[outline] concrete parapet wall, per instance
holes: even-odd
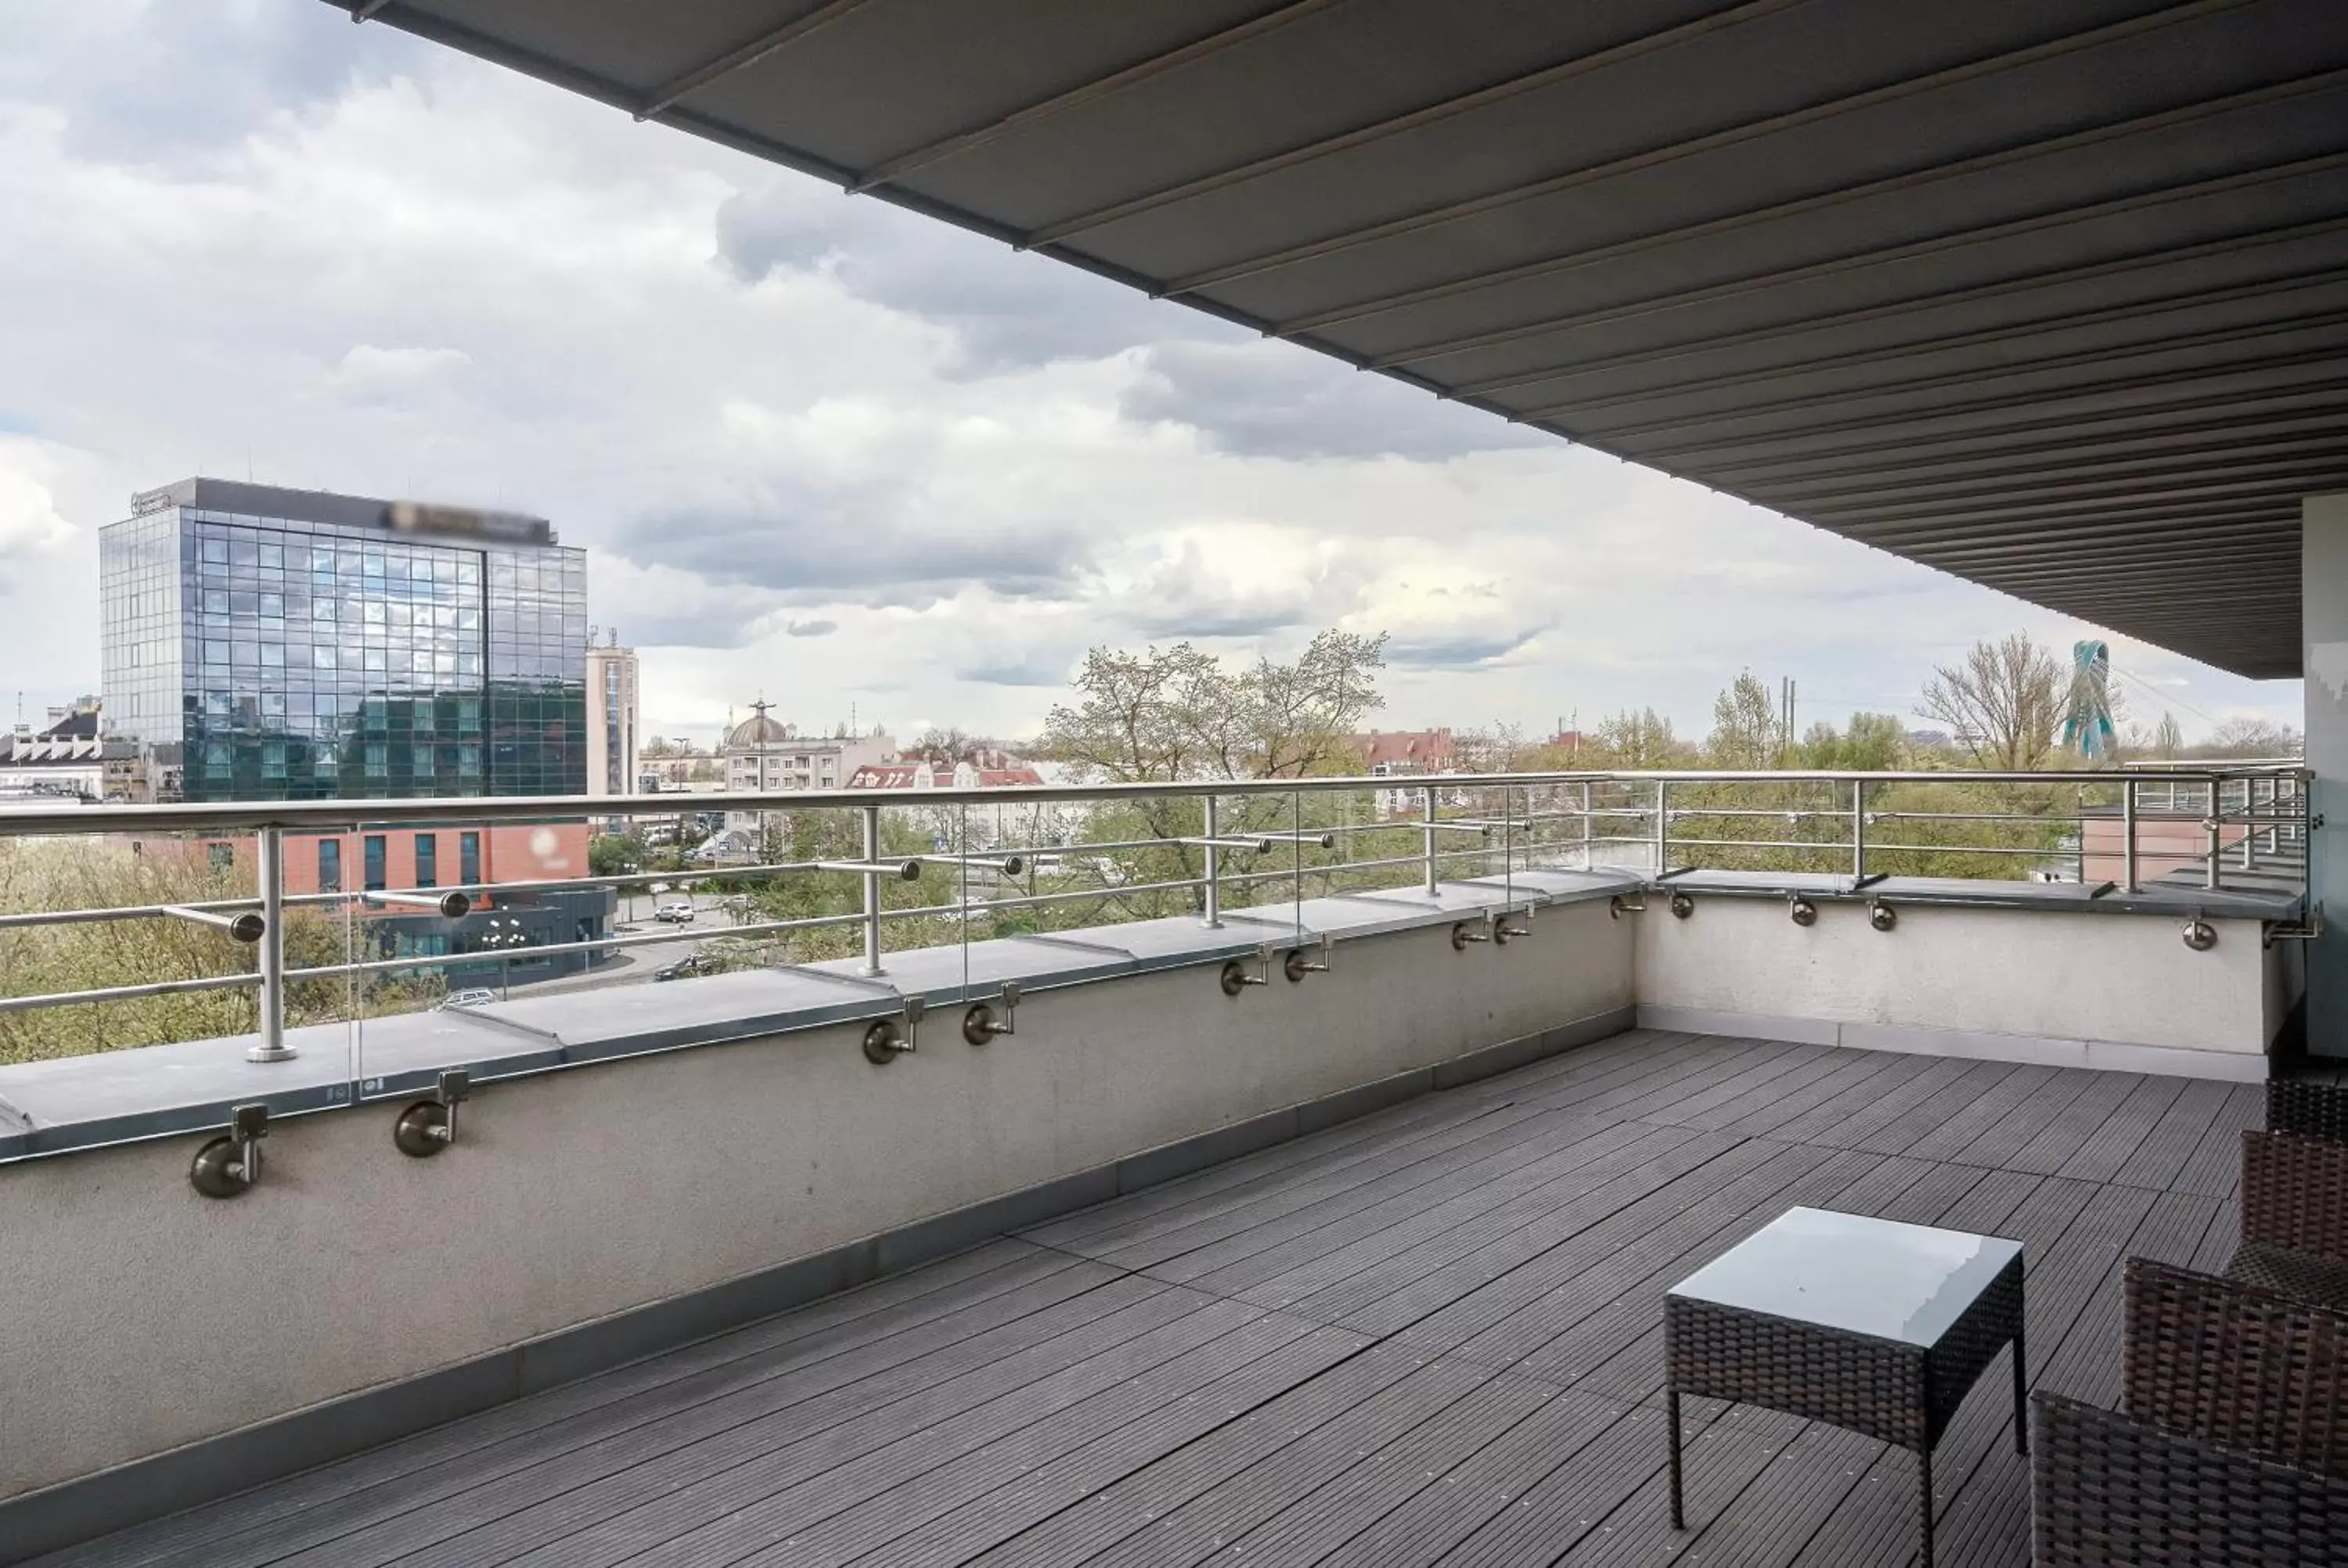
[[[199,1138],[175,1137],[0,1167],[0,1316],[10,1339],[0,1374],[0,1499],[80,1478],[359,1392],[424,1378],[652,1304],[695,1296],[798,1258],[861,1257],[841,1282],[975,1240],[935,1217],[1011,1194],[1044,1193],[1039,1213],[1113,1195],[1119,1179],[1190,1167],[1134,1157],[1226,1128],[1266,1142],[1311,1124],[1266,1115],[1307,1102],[1356,1112],[1445,1081],[1444,1066],[1498,1046],[1494,1070],[1532,1056],[1578,1020],[1610,1033],[1629,1022],[1637,920],[1611,918],[1603,898],[1547,909],[1517,941],[1454,950],[1445,925],[1340,942],[1334,972],[1224,996],[1215,964],[1159,970],[1031,995],[1018,1006],[1016,1035],[974,1049],[961,1039],[959,1008],[931,1014],[915,1054],[876,1067],[861,1052],[862,1022],[643,1057],[489,1085],[464,1110],[458,1145],[427,1161],[403,1156],[390,1136],[399,1101],[272,1123],[263,1181],[233,1202],[198,1197],[186,1176]]]
[[[2295,998],[2284,946],[2264,947],[2258,919],[2212,918],[2219,943],[2204,953],[2185,947],[2182,918],[1915,904],[1898,907],[1894,930],[1874,930],[1863,902],[1820,902],[1815,925],[1797,926],[1782,899],[1700,897],[1689,919],[1674,919],[1652,897],[1636,951],[1642,1020],[1657,1027],[1808,1040],[1824,1043],[2234,1078],[2263,1078],[2268,1048]]]

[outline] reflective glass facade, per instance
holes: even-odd
[[[104,683],[108,733],[136,740],[163,764],[179,764],[188,801],[585,794],[586,781],[584,552],[555,545],[446,539],[361,522],[383,503],[195,480],[141,499],[148,509],[100,531]],[[207,489],[250,506],[280,497],[275,515],[207,507]]]

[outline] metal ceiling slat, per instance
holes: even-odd
[[[1763,118],[1501,192],[1489,193],[1343,234],[1309,241],[1169,280],[1160,291],[1166,297],[1181,297],[1383,240],[1480,215],[1515,204],[1805,126],[1974,77],[1991,75],[2120,38],[2249,4],[2250,0],[2192,0],[2187,4],[2094,28],[2054,41]]]
[[[1270,330],[1280,336],[1301,336],[1488,288],[1560,276],[1593,265],[1686,243],[1715,241],[1736,231],[2076,150],[2248,108],[2272,104],[2348,84],[2348,69],[2334,69],[2040,141],[2027,143],[1765,207],[1367,300],[1273,323]]]
[[[1315,13],[1344,3],[1347,0],[1289,0],[1275,10],[1215,32],[1182,46],[1155,56],[993,119],[987,123],[909,149],[870,168],[848,189],[848,194],[865,194],[918,170],[1056,116],[1098,101],[1126,88],[1241,45],[1254,41]]]
[[[732,73],[773,56],[793,43],[865,5],[868,0],[828,0],[812,10],[792,18],[702,65],[679,75],[654,88],[633,112],[638,121],[654,118],[692,93]]]
[[[1528,73],[1367,125],[1041,226],[1028,234],[1026,246],[1055,245],[1109,225],[1273,173],[1401,136],[1523,94],[1556,86],[1571,78],[1803,4],[1807,0],[1743,0],[1728,9]]]
[[[2145,322],[2149,333],[2157,317],[2327,286],[2338,287],[2348,300],[2348,267],[2326,265],[2253,282],[2186,290],[2089,312],[2076,312],[1774,364],[1740,372],[1694,375],[1685,381],[1661,384],[1610,398],[1610,406],[1696,386],[1715,390],[1760,384],[1791,375],[1878,364],[1905,357],[2032,338],[2054,327],[2069,332],[2093,325]],[[2117,266],[2023,279],[1983,288],[1962,288],[1902,302],[1896,309],[1838,313],[1763,330],[1543,366],[1457,384],[1462,396],[1485,396],[1560,380],[1648,367],[1678,360],[1697,362],[1735,348],[1795,342],[1829,330],[1898,319],[1995,298],[2028,297],[2122,271],[2152,271],[2174,266],[2178,255],[2157,253]],[[2247,245],[2233,240],[2197,250],[2234,253],[2276,238],[2259,235]],[[2329,220],[2292,232],[2348,232],[2348,220]]]
[[[2283,495],[2294,497],[2320,492],[2348,478],[2348,468],[2339,460],[2263,479],[2237,478],[2230,470],[2220,470],[2198,482],[2153,482],[2139,486],[2049,487],[2044,492],[2014,491],[1987,503],[1979,499],[1890,505],[1811,504],[1804,508],[1806,516],[1828,527],[1853,520],[1894,522],[1949,518],[1989,522],[2015,518],[2046,520],[2092,508],[2139,504],[2151,507],[2194,505],[2255,497]]]
[[[2331,366],[2342,363],[2342,350],[2327,343],[2318,347],[2257,355],[2247,352],[2238,360],[2125,376],[2103,375],[2095,380],[2027,395],[2013,389],[2003,395],[1902,412],[1901,417],[1927,420],[1936,415],[1996,409],[2026,409],[2038,401],[2105,399],[2125,392],[2168,388],[2241,372],[2302,365]],[[1673,419],[1624,426],[1589,426],[1593,440],[1612,441],[1687,427],[1792,414],[1884,397],[1919,389],[1913,384],[1906,388],[1869,389],[1812,395],[1766,405],[1750,405],[1688,414]],[[2190,347],[2249,348],[2257,338],[2322,330],[2330,323],[2296,323],[2256,333],[2226,334],[2185,345]],[[2178,346],[2167,343],[2084,363],[2100,366],[2123,358],[2150,358]],[[1561,418],[1570,414],[1592,412],[1583,409],[1521,410],[1521,418]],[[1943,384],[1972,386],[1995,384],[1998,378],[1968,372],[1965,379],[1949,378]]]
[[[2137,425],[2149,429],[2169,429],[2167,420],[2219,410],[2227,415],[2269,403],[2332,396],[2348,389],[2348,374],[2332,374],[2344,367],[2335,356],[2318,355],[2291,365],[2269,361],[2209,375],[2130,387],[2096,386],[2072,396],[1807,423],[1798,429],[1740,436],[1709,443],[1639,445],[1634,438],[1618,441],[1640,460],[1678,471],[1727,472],[1757,446],[1785,453],[1784,461],[1849,457],[1890,449],[1940,450],[1967,442],[1992,441],[2009,435],[2110,431]],[[1824,449],[1797,445],[1823,438],[1842,443]],[[2075,406],[2101,399],[2094,409]]]
[[[1726,483],[1766,486],[1864,479],[1874,482],[1917,475],[2030,471],[2015,466],[2047,462],[2095,464],[2146,455],[2175,455],[2212,461],[2271,441],[2318,436],[2335,430],[2348,443],[2348,395],[2311,402],[2302,415],[2228,417],[2176,424],[2148,432],[2096,433],[2063,425],[2037,439],[1967,436],[1902,448],[1898,457],[1888,457],[1884,447],[1854,463],[1847,453],[1742,466],[1707,465],[1707,472]]]
[[[2056,464],[2003,467],[1938,477],[1910,475],[1903,478],[1870,476],[1867,483],[1827,487],[1776,484],[1743,487],[1752,493],[1767,497],[1783,510],[1818,506],[1900,506],[1910,501],[1961,502],[1970,498],[1990,498],[2021,490],[2039,495],[2058,495],[2065,488],[2188,482],[2216,471],[2238,478],[2262,478],[2285,474],[2303,474],[2312,465],[2348,476],[2348,421],[2339,421],[2325,434],[2298,441],[2268,443],[2238,450],[2219,467],[2209,452],[2178,452],[2101,463],[2075,456]]]
[[[1805,264],[1771,273],[1736,277],[1706,286],[1528,323],[1370,357],[1371,369],[1424,367],[1427,363],[1560,332],[1655,316],[1718,302],[2003,241],[2029,237],[2106,218],[2137,215],[2155,208],[2237,193],[2260,185],[2348,168],[2347,151],[2141,192],[2082,208],[2074,208],[1982,229],[1961,230],[1927,240]]]

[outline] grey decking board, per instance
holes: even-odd
[[[2147,1076],[2110,1115],[2092,1130],[2077,1149],[2054,1173],[2072,1178],[2104,1182],[2114,1181],[2160,1122],[2187,1084],[2185,1080]]]
[[[2213,1081],[2199,1080],[2188,1082],[2139,1147],[2111,1178],[2122,1184],[2166,1190],[2183,1169],[2239,1086]]]
[[[837,1508],[853,1486],[880,1487],[1022,1427],[1210,1343],[1231,1340],[1264,1316],[1241,1307],[1169,1291],[1134,1304],[1045,1342],[903,1399],[804,1430],[784,1410],[779,1419],[745,1424],[507,1514],[403,1562],[402,1568],[504,1562],[515,1553],[561,1540],[562,1563],[615,1562],[706,1518],[796,1487],[820,1490]],[[1283,1329],[1289,1339],[1304,1331],[1301,1323]],[[614,1541],[623,1542],[616,1556],[603,1555]]]
[[[1744,1124],[1747,1119],[1763,1116],[1774,1107],[1787,1106],[1787,1120],[1882,1068],[1882,1055],[1828,1048],[1814,1048],[1814,1053],[1786,1072],[1769,1077],[1737,1094],[1701,1108],[1684,1105],[1667,1115],[1648,1118],[1667,1124],[1716,1131]]]
[[[1425,1422],[1302,1497],[1292,1492],[1272,1515],[1232,1544],[1232,1552],[1257,1564],[1315,1563],[1401,1506],[1472,1453],[1494,1442],[1557,1396],[1555,1390],[1543,1390],[1519,1378],[1501,1377],[1476,1389],[1434,1420]]]
[[[586,1383],[497,1410],[441,1432],[489,1430],[488,1441],[416,1460],[411,1445],[396,1445],[328,1469],[335,1484],[299,1512],[270,1513],[215,1539],[225,1548],[272,1561],[427,1507],[462,1508],[453,1501],[664,1415],[714,1404],[752,1384],[785,1378],[881,1346],[944,1340],[1077,1296],[1117,1277],[1114,1270],[1029,1249],[1008,1265],[905,1300],[906,1310],[869,1324],[865,1315],[825,1324],[819,1314],[812,1335],[776,1334],[778,1343],[759,1344],[757,1326],[608,1376],[625,1391],[588,1402]],[[517,1425],[525,1413],[545,1417],[547,1406],[565,1413]],[[284,1484],[293,1487],[328,1473],[314,1472]],[[364,1462],[373,1460],[389,1471],[377,1476]]]
[[[1016,1535],[1071,1503],[1241,1419],[1250,1411],[1307,1384],[1316,1392],[1338,1386],[1326,1365],[1272,1366],[1277,1358],[1269,1358],[1230,1380],[1228,1393],[1188,1399],[987,1490],[944,1512],[930,1515],[911,1531],[888,1534],[875,1551],[860,1541],[848,1540],[849,1556],[866,1552],[871,1563],[916,1568],[952,1563]],[[829,1553],[808,1559],[773,1552],[745,1559],[746,1564],[848,1561]],[[1322,1329],[1298,1345],[1311,1347],[1347,1339],[1341,1331]],[[896,1532],[903,1521],[885,1510],[872,1521],[880,1531]],[[1371,1353],[1364,1349],[1343,1353],[1347,1363]]]
[[[1456,1362],[1437,1361],[1415,1369],[1335,1419],[1300,1432],[1293,1430],[1277,1400],[1189,1446],[1175,1459],[1190,1462],[1190,1498],[1115,1544],[1113,1561],[1122,1568],[1181,1568],[1237,1542],[1293,1501],[1335,1479],[1357,1461],[1447,1419],[1458,1406],[1498,1382],[1498,1373]],[[1270,1446],[1256,1438],[1250,1426],[1262,1427]],[[1241,1457],[1227,1457],[1217,1450],[1236,1449]]]
[[[636,1560],[673,1541],[688,1555],[720,1557],[729,1544],[805,1529],[994,1443],[1009,1441],[1045,1420],[1107,1422],[1154,1408],[1286,1348],[1311,1332],[1312,1326],[1266,1314],[1196,1344],[1195,1323],[1204,1311],[1152,1336],[1156,1346],[1136,1341],[1128,1353],[1094,1358],[1099,1364],[1072,1368],[1014,1409],[986,1412],[986,1419],[946,1423],[817,1474],[802,1475],[760,1460],[695,1488],[674,1490],[541,1553],[516,1560],[515,1568],[583,1568]]]
[[[364,1488],[381,1485],[425,1467],[514,1440],[653,1387],[884,1312],[892,1312],[885,1332],[902,1332],[943,1302],[957,1309],[972,1298],[1067,1268],[1076,1262],[1006,1238],[936,1263],[922,1270],[862,1286],[819,1302],[578,1383],[547,1391],[178,1516],[108,1536],[104,1561],[125,1567],[182,1558],[190,1550]],[[78,1549],[51,1556],[46,1563],[60,1568],[83,1561]]]
[[[1390,1333],[1515,1270],[1579,1231],[1596,1225],[1672,1179],[1703,1168],[1735,1145],[1694,1135],[1660,1150],[1644,1146],[1635,1149],[1636,1162],[1572,1200],[1526,1217],[1511,1204],[1485,1217],[1496,1232],[1486,1240],[1483,1227],[1466,1228],[1458,1235],[1425,1243],[1294,1302],[1291,1309],[1371,1332]]]
[[[1251,1189],[1235,1201],[1250,1201],[1307,1169],[1308,1178],[1344,1168],[1348,1161],[1375,1159],[1396,1142],[1439,1133],[1443,1129],[1488,1115],[1541,1084],[1616,1073],[1637,1077],[1644,1062],[1663,1061],[1694,1046],[1697,1036],[1662,1037],[1636,1030],[1564,1053],[1510,1073],[1421,1098],[1344,1122],[1032,1228],[1022,1234],[1037,1243],[1076,1249],[1131,1225],[1141,1235],[1141,1222],[1162,1212],[1189,1210],[1208,1214],[1219,1195]]]
[[[599,1568],[621,1562],[1077,1564],[1201,1563],[1225,1548],[1262,1563],[1638,1563],[1674,1551],[1692,1563],[1803,1568],[1900,1561],[1914,1542],[1912,1458],[1757,1409],[1689,1402],[1692,1531],[1675,1538],[1661,1524],[1660,1293],[1671,1278],[1796,1200],[2023,1237],[2029,1250],[2033,1378],[2096,1399],[2116,1388],[2119,1259],[2136,1250],[2215,1268],[2230,1254],[2238,1131],[2258,1121],[2257,1088],[1642,1031],[1428,1095],[1035,1228],[1039,1244],[1007,1240],[58,1557],[58,1565],[186,1560]],[[2026,1475],[2012,1454],[2003,1372],[1994,1365],[1936,1453],[1943,1564],[2014,1568],[2026,1560]],[[1178,1249],[1213,1266],[1173,1285],[1075,1255]]]
[[[1846,1143],[1846,1146],[1886,1153],[1914,1153],[1922,1141],[1942,1128],[1956,1116],[1999,1093],[2010,1080],[2024,1071],[2019,1065],[1999,1061],[1982,1061],[1866,1134]]]
[[[2231,1196],[2240,1183],[2241,1131],[2262,1126],[2264,1114],[2262,1091],[2256,1086],[2237,1086],[2215,1116],[2192,1153],[2170,1184],[2174,1188],[2213,1196]]]
[[[1443,1558],[1454,1545],[1515,1502],[1524,1491],[1550,1472],[1565,1465],[1629,1413],[1626,1407],[1568,1392],[1560,1395],[1495,1441],[1439,1477],[1437,1484],[1406,1498],[1398,1508],[1329,1555],[1326,1568],[1423,1568]]]
[[[2007,1168],[2010,1157],[2034,1140],[2040,1132],[2085,1091],[2095,1074],[2064,1070],[2040,1090],[1984,1129],[1974,1140],[1945,1156],[1953,1161],[2000,1169]]]
[[[1940,1124],[1914,1139],[1905,1152],[1918,1157],[1940,1161],[1956,1161],[1969,1145],[2014,1110],[2045,1093],[2048,1085],[2061,1075],[2063,1070],[2037,1065],[2021,1065],[1972,1103],[1953,1110]]]
[[[1853,1147],[1935,1096],[1944,1088],[1968,1077],[1984,1064],[1958,1059],[1918,1058],[1926,1065],[1904,1081],[1869,1093],[1848,1095],[1839,1102],[1830,1102],[1772,1134],[1779,1139]]]
[[[1783,1151],[1748,1141],[1734,1145],[1641,1193],[1628,1177],[1614,1190],[1603,1188],[1497,1241],[1447,1269],[1437,1271],[1422,1287],[1406,1288],[1340,1319],[1346,1326],[1385,1333],[1405,1333],[1440,1350],[1450,1349],[1547,1293],[1561,1273],[1610,1255],[1663,1215],[1741,1176]],[[1462,1279],[1474,1281],[1467,1289],[1457,1288]]]
[[[397,1512],[337,1532],[290,1555],[273,1540],[272,1563],[334,1564],[340,1568],[384,1563],[684,1446],[790,1409],[816,1407],[835,1419],[1065,1333],[1093,1317],[1131,1305],[1151,1293],[1152,1283],[1124,1276],[1033,1307],[1004,1321],[946,1326],[911,1346],[882,1344],[740,1384],[681,1408],[646,1410],[634,1419],[561,1433],[561,1446],[527,1464],[426,1503],[411,1497],[399,1497]],[[313,1512],[317,1520],[335,1519],[338,1511],[327,1506]]]
[[[1403,1164],[1298,1185],[1259,1204],[1223,1212],[1194,1225],[1168,1229],[1143,1244],[1113,1251],[1106,1260],[1123,1267],[1152,1270],[1159,1277],[1190,1280],[1370,1210],[1403,1214],[1426,1206],[1464,1185],[1476,1186],[1560,1154],[1570,1155],[1594,1139],[1633,1139],[1637,1132],[1561,1113],[1536,1112],[1516,1120],[1485,1117],[1461,1130],[1481,1130]]]
[[[1673,1285],[1787,1210],[1797,1205],[1835,1207],[1869,1190],[1869,1181],[1886,1163],[1885,1157],[1855,1151],[1836,1151],[1772,1192],[1753,1194],[1741,1209],[1722,1203],[1710,1217],[1709,1227],[1673,1253],[1653,1248],[1632,1266],[1612,1266],[1632,1255],[1627,1250],[1605,1269],[1591,1271],[1560,1296],[1591,1306],[1571,1307],[1548,1336],[1517,1360],[1517,1369],[1562,1385],[1579,1387],[1588,1378],[1593,1390],[1637,1403],[1644,1399],[1645,1387],[1612,1387],[1594,1377],[1652,1330],[1659,1334],[1663,1296]],[[1660,1354],[1654,1365],[1660,1385]]]
[[[1826,1077],[1740,1115],[1716,1130],[1749,1136],[1774,1136],[1778,1130],[1814,1109],[1914,1061],[1898,1053],[1838,1050],[1832,1054],[1835,1070]],[[1898,1075],[1884,1080],[1887,1083],[1899,1081]]]
[[[1262,1305],[1294,1309],[1301,1302],[1397,1255],[1429,1244],[1467,1249],[1483,1239],[1518,1227],[1556,1205],[1583,1196],[1634,1163],[1642,1152],[1651,1152],[1641,1128],[1601,1128],[1575,1147],[1511,1170],[1500,1178],[1478,1182],[1467,1172],[1421,1194],[1440,1200],[1406,1215],[1366,1213],[1333,1230],[1330,1238],[1343,1245],[1307,1255],[1293,1249],[1267,1263],[1254,1258],[1243,1276],[1227,1268],[1201,1279],[1202,1287],[1231,1291]]]
[[[2089,1137],[2135,1093],[2144,1079],[2136,1073],[2097,1072],[2083,1092],[2049,1121],[2033,1141],[2000,1163],[2010,1169],[2054,1174],[2079,1151]]]
[[[1800,1042],[1770,1042],[1735,1054],[1726,1072],[1707,1074],[1701,1088],[1667,1083],[1653,1085],[1643,1093],[1621,1101],[1611,1107],[1612,1113],[1637,1120],[1668,1117],[1691,1107],[1700,1108],[1743,1093],[1817,1058],[1829,1048]]]
[[[1802,1145],[1784,1146],[1755,1168],[1683,1205],[1666,1217],[1642,1224],[1637,1237],[1609,1247],[1602,1257],[1582,1259],[1564,1269],[1544,1269],[1543,1288],[1502,1317],[1446,1348],[1462,1356],[1503,1368],[1514,1367],[1552,1337],[1563,1325],[1715,1234],[1731,1218],[1769,1203],[1835,1157],[1835,1152]],[[1424,1342],[1431,1341],[1436,1317],[1410,1329],[1407,1337]]]

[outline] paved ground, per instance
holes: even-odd
[[[2117,1389],[2119,1260],[2135,1252],[2215,1267],[2230,1252],[2238,1132],[2259,1116],[2252,1087],[1635,1031],[1495,1080],[1422,1100],[1035,1229],[905,1276],[53,1559],[77,1563],[528,1564],[1569,1564],[1900,1565],[1914,1553],[1913,1459],[1861,1438],[1747,1408],[1691,1405],[1691,1531],[1674,1537],[1664,1521],[1659,1299],[1667,1286],[1796,1203],[2018,1236],[2027,1245],[2030,1375],[2035,1384],[2108,1402]],[[2027,1471],[2010,1446],[2008,1368],[2002,1352],[1936,1452],[1942,1564],[2027,1563]]]

